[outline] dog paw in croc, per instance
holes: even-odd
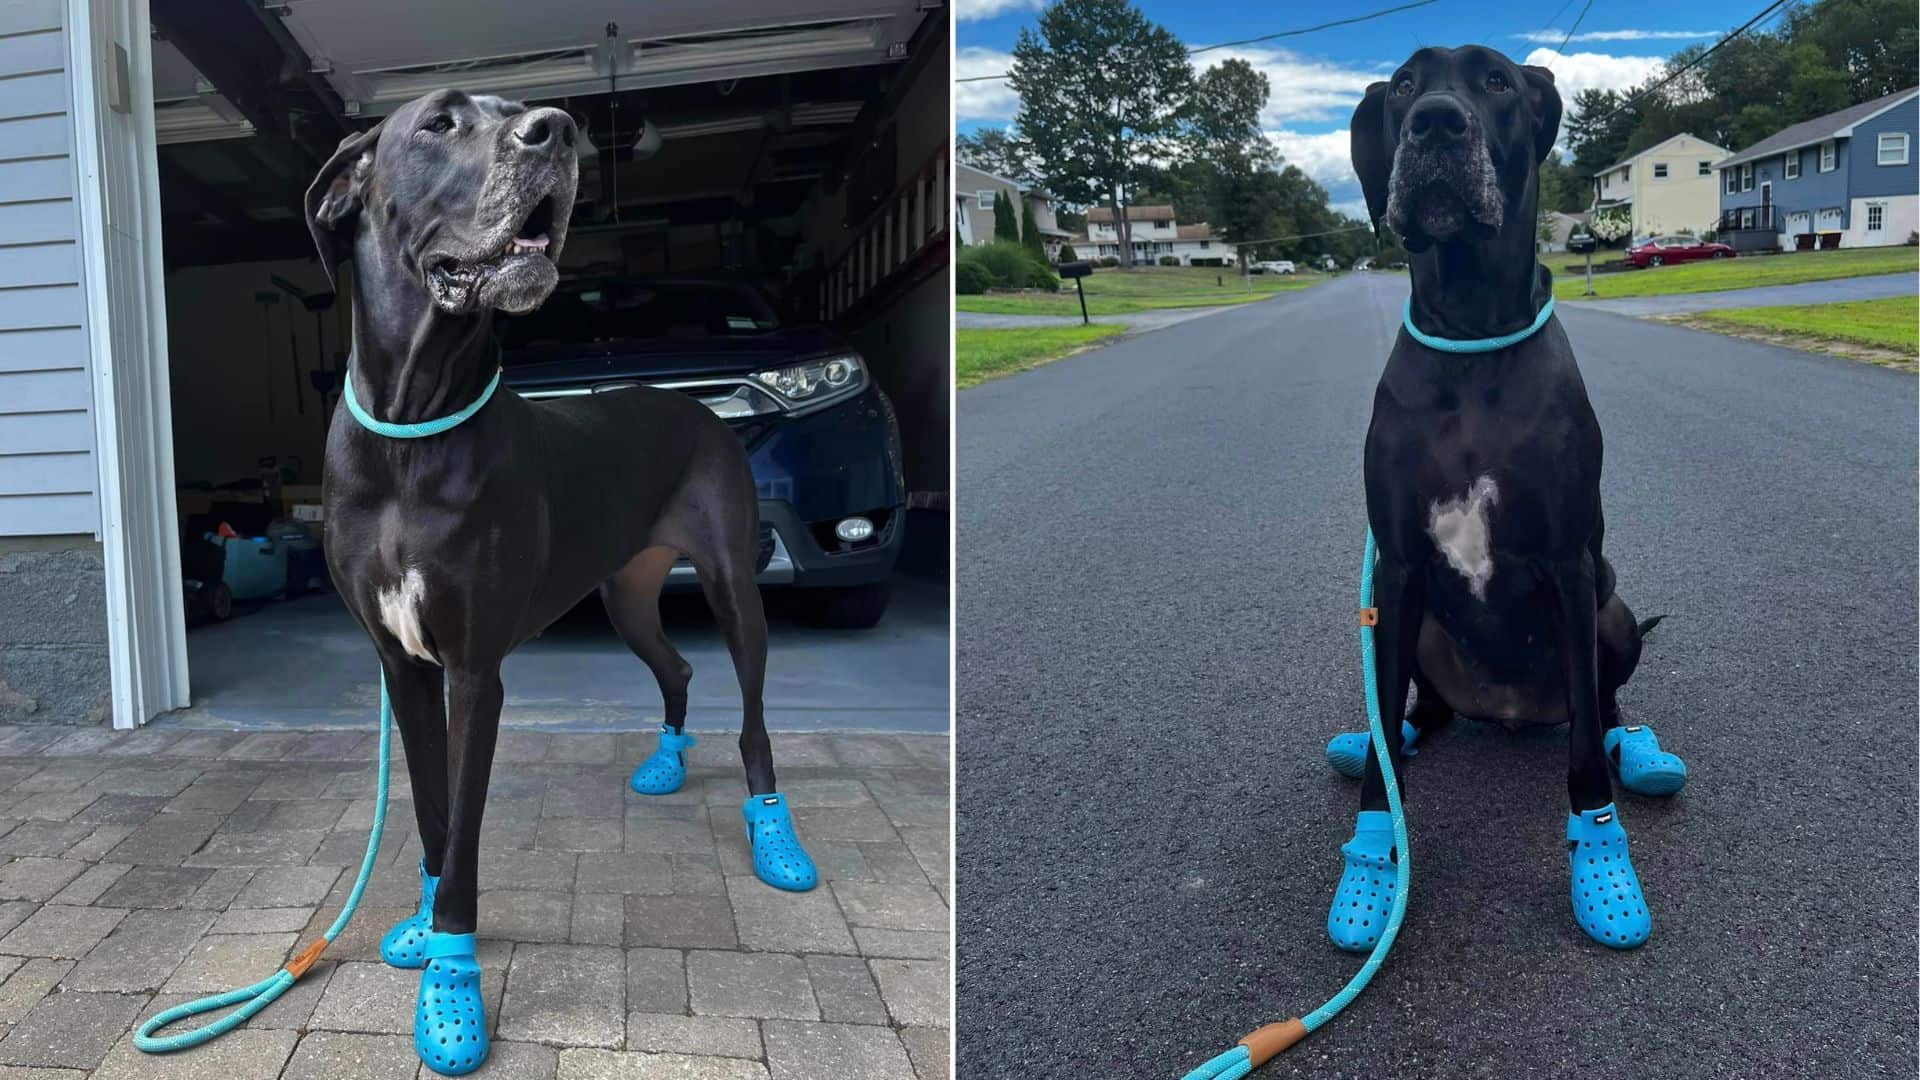
[[[1353,837],[1340,849],[1346,864],[1327,917],[1327,932],[1334,945],[1349,952],[1370,952],[1387,926],[1397,883],[1397,868],[1394,860],[1392,818],[1386,811],[1362,811],[1357,814]]]
[[[660,729],[658,745],[654,753],[637,767],[630,778],[630,786],[637,794],[662,795],[673,793],[681,787],[686,773],[684,752],[698,741],[694,736],[676,732],[671,726],[663,724]]]
[[[1613,727],[1607,731],[1602,739],[1605,752],[1614,765],[1622,786],[1633,793],[1645,796],[1667,796],[1678,792],[1686,782],[1687,770],[1683,761],[1674,754],[1663,751],[1651,728],[1643,725]]]
[[[1629,856],[1627,836],[1613,804],[1568,816],[1567,832],[1571,875],[1571,906],[1577,923],[1587,935],[1600,944],[1617,949],[1633,949],[1646,941],[1651,931],[1651,920],[1640,884]]]
[[[481,989],[481,970],[474,956],[474,935],[430,932],[424,950],[426,961],[419,985],[413,1037],[419,1059],[430,1069],[441,1075],[458,1076],[474,1071],[486,1061],[490,1047]]]
[[[425,964],[424,947],[428,938],[439,878],[427,874],[423,859],[419,865],[421,884],[421,898],[417,912],[395,924],[381,939],[379,952],[382,958],[389,966],[405,969],[418,969]]]
[[[747,840],[752,850],[754,871],[761,881],[776,888],[792,891],[807,891],[816,886],[817,876],[814,864],[799,842],[784,797],[776,793],[750,795],[743,804]]]
[[[1337,734],[1330,739],[1325,750],[1326,761],[1335,772],[1350,779],[1358,779],[1363,776],[1371,744],[1370,733],[1364,731]],[[1420,733],[1411,723],[1403,720],[1402,727],[1402,757],[1410,757],[1416,755],[1415,744]]]

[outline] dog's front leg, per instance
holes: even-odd
[[[1627,836],[1615,806],[1603,746],[1603,723],[1599,707],[1595,563],[1590,553],[1582,552],[1579,557],[1547,567],[1561,638],[1570,728],[1568,787],[1571,804],[1567,827],[1570,873],[1570,903],[1577,923],[1593,940],[1613,948],[1633,948],[1644,942],[1651,932],[1650,914],[1629,854]]]
[[[1361,794],[1361,803],[1352,838],[1340,849],[1346,865],[1328,914],[1327,929],[1333,944],[1347,951],[1364,952],[1371,949],[1385,930],[1397,880],[1393,836],[1385,783],[1378,756],[1368,752]],[[1423,574],[1384,551],[1372,571],[1378,620],[1375,630],[1375,689],[1396,786],[1404,793],[1401,719],[1414,666],[1418,630],[1424,617]]]

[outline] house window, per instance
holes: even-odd
[[[1668,165],[1665,163],[1655,163],[1653,167],[1653,177],[1656,179],[1666,179],[1668,176]]]
[[[1878,164],[1882,166],[1903,166],[1909,163],[1909,139],[1907,133],[1883,133],[1878,136],[1877,155]]]
[[[1199,241],[1199,246],[1202,250],[1206,250],[1210,248],[1210,241],[1206,240]]]
[[[1699,161],[1697,164],[1697,175],[1702,176],[1710,176],[1712,171],[1711,161]]]
[[[1756,227],[1756,215],[1757,211],[1753,208],[1744,208],[1739,211],[1740,228],[1744,230],[1750,230]]]
[[[1783,157],[1783,163],[1782,174],[1784,179],[1790,180],[1800,178],[1800,153],[1796,150],[1790,152]]]
[[[1631,178],[1631,167],[1629,166],[1621,169],[1621,181],[1624,183],[1629,182]]]
[[[1867,207],[1867,231],[1872,232],[1882,231],[1884,222],[1884,204],[1870,203]]]
[[[1754,184],[1754,171],[1751,162],[1740,166],[1740,192],[1752,191]]]
[[[1171,221],[1167,220],[1155,220],[1153,223],[1153,227],[1159,229],[1166,229],[1171,227]]]
[[[1738,170],[1730,167],[1723,170],[1724,182],[1724,194],[1734,194],[1738,192],[1739,177]]]
[[[982,189],[977,192],[977,205],[979,209],[990,210],[994,209],[994,198],[995,192],[991,189]]]
[[[1820,145],[1819,154],[1819,171],[1823,173],[1833,171],[1836,166],[1836,143],[1832,140],[1827,140]]]

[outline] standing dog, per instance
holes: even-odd
[[[1509,725],[1569,723],[1571,904],[1579,927],[1600,944],[1627,949],[1643,943],[1652,927],[1612,796],[1609,761],[1629,791],[1665,795],[1680,789],[1686,769],[1644,726],[1623,726],[1616,696],[1638,664],[1644,630],[1615,591],[1615,574],[1602,552],[1602,436],[1566,335],[1549,310],[1552,274],[1534,261],[1539,166],[1555,143],[1562,107],[1549,70],[1520,66],[1490,48],[1421,48],[1387,81],[1369,87],[1351,122],[1352,159],[1374,221],[1386,218],[1413,254],[1407,319],[1379,381],[1365,447],[1364,476],[1368,517],[1380,550],[1374,576],[1378,616],[1376,690],[1385,716],[1398,718],[1412,681],[1418,700],[1404,724],[1388,723],[1386,742],[1396,773],[1412,741],[1455,714]],[[1336,946],[1369,950],[1385,928],[1394,878],[1391,827],[1381,769],[1360,736],[1342,735],[1327,747],[1330,763],[1353,776],[1364,769],[1359,817],[1327,925]]]
[[[452,1076],[478,1068],[489,1050],[473,947],[481,823],[503,699],[500,668],[506,655],[598,588],[618,634],[658,679],[666,712],[658,752],[634,773],[635,790],[663,794],[681,784],[689,667],[661,632],[656,596],[678,556],[692,562],[728,644],[743,697],[742,753],[749,795],[743,808],[757,875],[778,888],[811,889],[816,877],[777,789],[762,705],[767,630],[755,577],[758,513],[754,481],[738,437],[702,403],[680,393],[640,388],[533,403],[496,387],[500,359],[490,331],[494,310],[523,314],[542,303],[555,286],[577,180],[575,122],[563,111],[444,89],[406,104],[370,131],[345,138],[305,195],[308,224],[328,273],[349,254],[354,263],[352,352],[346,392],[328,433],[324,495],[328,563],[343,600],[373,640],[405,747],[423,849],[421,908],[386,934],[381,955],[394,966],[424,968],[415,1020],[415,1046],[429,1067]]]

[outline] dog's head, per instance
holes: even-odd
[[[1473,231],[1498,232],[1534,182],[1535,173],[1557,138],[1562,106],[1550,70],[1517,64],[1497,51],[1477,45],[1453,49],[1430,47],[1415,52],[1388,81],[1371,84],[1351,123],[1351,157],[1374,222],[1384,218],[1414,252]],[[1521,223],[1531,235],[1533,222]]]
[[[440,310],[455,315],[493,308],[519,314],[536,308],[553,290],[577,185],[576,126],[567,112],[448,89],[433,92],[404,105],[370,130],[345,138],[306,193],[305,206],[309,227],[330,280],[336,265],[351,252],[359,258],[390,260],[399,274],[418,283]]]

